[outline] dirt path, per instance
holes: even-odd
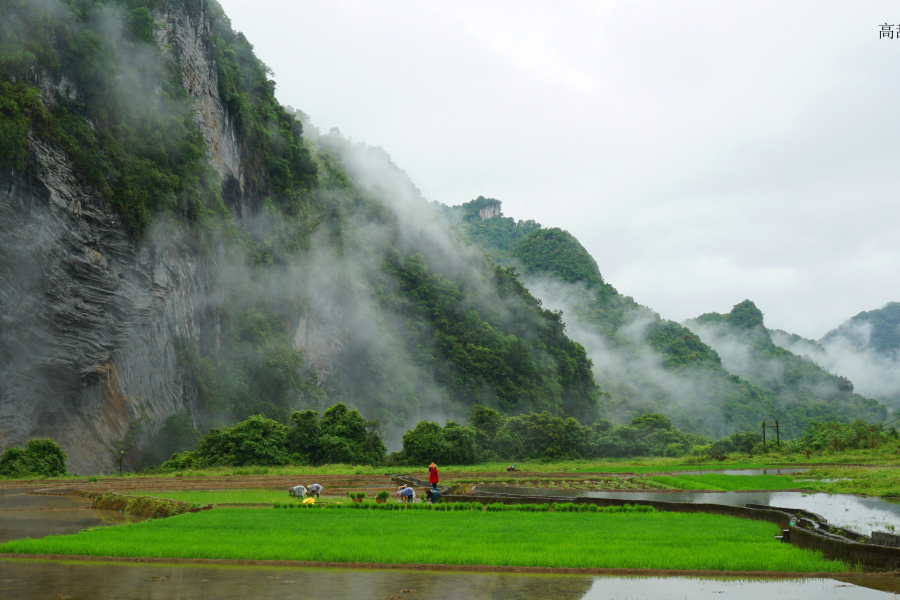
[[[27,488],[50,491],[76,488],[87,491],[173,491],[243,489],[285,490],[300,483],[307,485],[316,482],[322,484],[329,495],[342,494],[347,491],[364,491],[371,494],[383,490],[393,491],[397,488],[389,475],[332,475],[299,474],[295,475],[273,475],[255,476],[245,475],[223,476],[149,477],[120,477],[101,478],[94,483],[82,478],[45,480],[40,479],[0,481],[0,489]],[[505,473],[459,473],[442,475],[441,482],[448,483],[458,480],[478,479],[483,480],[502,479],[531,480],[544,478],[583,480],[597,477],[578,474],[525,472],[509,474]],[[412,474],[427,481],[427,473],[413,473]]]

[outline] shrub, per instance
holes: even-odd
[[[403,453],[407,462],[412,463],[424,463],[435,462],[439,464],[471,464],[477,462],[479,455],[477,443],[478,435],[475,428],[464,426],[449,420],[442,428],[437,422],[419,421],[414,428],[406,432],[403,437]]]
[[[273,420],[257,415],[250,418],[229,428],[211,430],[201,441],[196,451],[192,453],[192,462],[199,466],[267,466],[284,465],[289,461],[285,448],[287,433],[287,427]]]
[[[315,411],[296,412],[290,417],[295,426],[289,430],[287,437],[287,448],[294,462],[316,465],[325,463],[368,464],[377,465],[383,462],[386,451],[378,421],[366,421],[357,410],[351,410],[343,403],[338,403],[326,409],[320,419]]]
[[[60,446],[50,439],[31,439],[24,450],[18,447],[8,448],[0,457],[0,476],[13,478],[22,477],[51,477],[65,475],[67,472],[65,464],[67,456]]]

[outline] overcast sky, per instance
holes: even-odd
[[[408,2],[261,0],[220,0],[237,31],[243,31],[276,76],[279,101],[305,111],[323,131],[337,126],[346,137],[385,148],[430,199],[456,205],[481,195],[502,199],[505,215],[567,229],[587,247],[609,283],[668,318],[680,321],[709,311],[724,312],[749,297],[765,312],[767,325],[816,339],[854,314],[900,298],[900,39],[879,39],[879,24],[900,24],[900,6],[895,2],[680,1],[576,2]]]

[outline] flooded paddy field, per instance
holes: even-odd
[[[717,504],[742,507],[748,504],[755,504],[806,510],[821,515],[831,524],[869,535],[873,531],[900,532],[900,502],[881,498],[856,496],[845,494],[834,494],[807,492],[700,492],[678,491],[642,492],[614,492],[505,487],[501,486],[478,486],[478,491],[519,495],[600,498],[640,501],[657,501],[678,503]]]
[[[735,577],[613,576],[448,572],[330,568],[288,568],[60,560],[0,559],[0,598],[66,598],[167,599],[172,598],[223,599],[256,597],[277,598],[317,597],[377,599],[476,599],[594,600],[640,598],[678,599],[707,598],[743,598],[757,600],[761,597],[808,599],[828,598],[865,599],[886,598],[900,596],[900,579],[891,577],[813,578],[788,579],[780,578],[750,579]],[[128,523],[130,519],[118,512],[91,510],[87,500],[62,496],[32,495],[21,489],[0,489],[0,541],[65,533],[75,533],[85,528]],[[708,497],[730,494],[674,493],[670,496],[697,496],[697,502],[708,502]],[[762,503],[762,494],[740,494],[745,502]],[[664,499],[655,494],[639,494],[652,499]]]
[[[298,597],[349,598],[364,600],[400,599],[461,600],[539,600],[708,599],[724,598],[756,600],[760,598],[870,600],[895,597],[900,586],[894,577],[862,577],[843,580],[823,578],[789,579],[748,579],[744,578],[546,575],[495,573],[466,573],[387,570],[234,567],[215,566],[24,560],[0,560],[0,597],[21,599],[68,598],[72,600],[104,598],[149,600],[178,598],[227,600],[257,597],[293,599]]]
[[[77,533],[83,529],[136,522],[143,519],[128,516],[116,511],[91,509],[89,500],[62,496],[31,495],[26,488],[14,490],[0,490],[0,543],[17,539],[30,538],[38,538],[53,535]]]

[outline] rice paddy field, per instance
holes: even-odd
[[[867,467],[837,466],[816,468],[804,474],[802,478],[817,478],[832,479],[832,481],[814,482],[803,482],[811,489],[831,493],[838,493],[861,494],[884,497],[900,497],[900,470],[896,467]]]
[[[707,475],[693,475],[659,476],[648,478],[652,482],[676,489],[689,490],[737,491],[754,490],[780,490],[805,488],[808,484],[807,482],[796,482],[793,478],[781,475],[733,475],[709,474]]]
[[[847,572],[849,566],[774,540],[778,527],[769,523],[715,515],[650,512],[560,512],[389,510],[314,509],[217,510],[68,535],[13,541],[0,545],[0,553],[46,554],[136,557],[192,558],[388,563],[393,564],[416,563],[466,565],[564,567],[797,572]]]
[[[270,504],[287,501],[291,499],[286,491],[281,491],[255,489],[251,490],[173,491],[165,491],[147,492],[146,495],[204,505],[211,504]]]

